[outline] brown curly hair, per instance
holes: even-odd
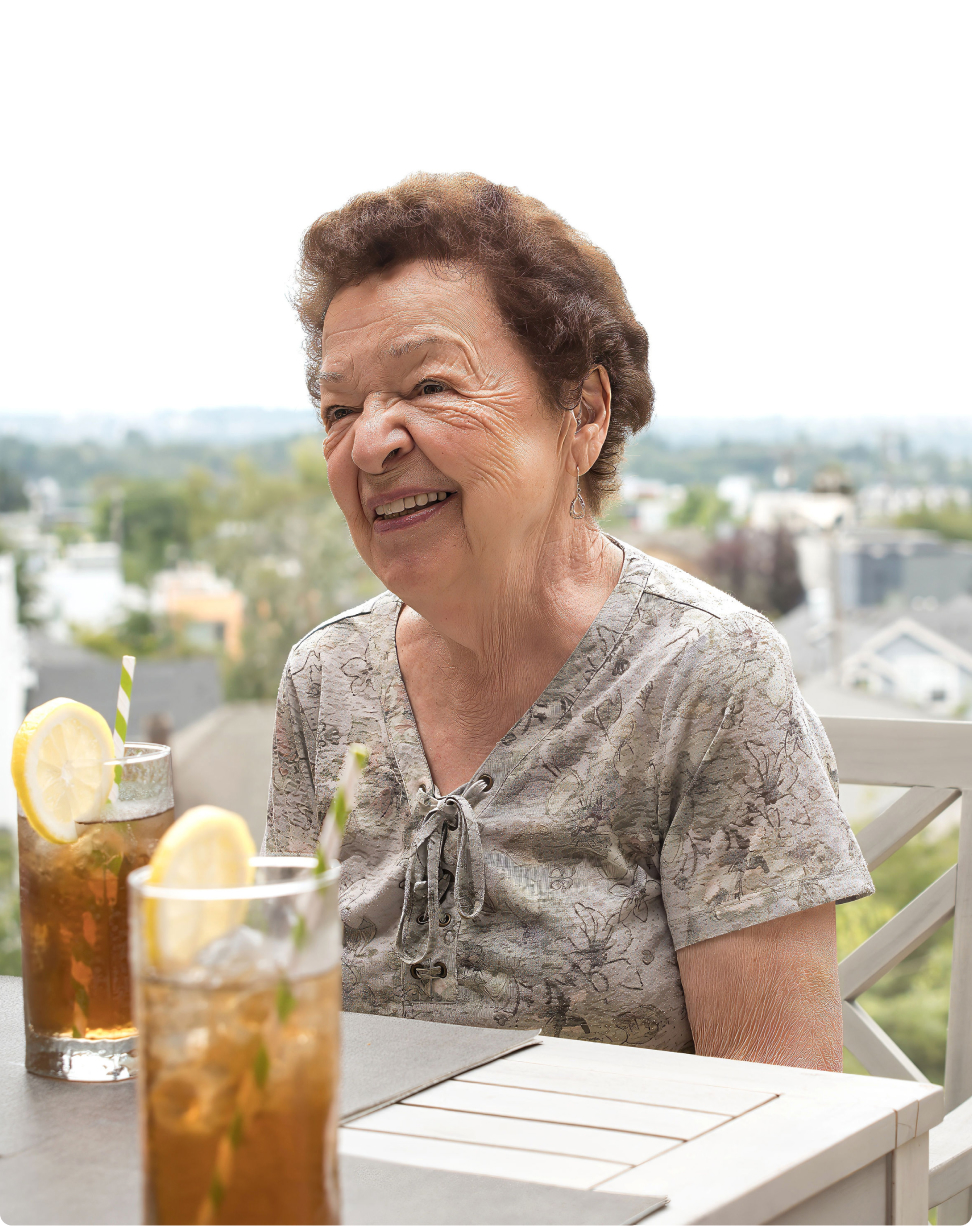
[[[617,487],[617,469],[627,438],[650,422],[654,393],[648,370],[648,337],[632,311],[619,275],[609,257],[539,201],[470,173],[412,175],[388,190],[360,195],[314,222],[303,237],[295,302],[305,334],[307,388],[318,403],[324,314],[335,293],[381,269],[416,258],[435,264],[471,264],[483,271],[502,317],[524,348],[554,405],[560,412],[577,404],[584,379],[598,363],[607,370],[612,391],[611,422],[601,453],[583,481],[586,501],[595,514]]]

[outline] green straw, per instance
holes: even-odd
[[[370,751],[363,744],[352,743],[348,747],[335,791],[323,823],[318,842],[318,857],[320,869],[325,870],[337,863],[344,834],[350,814],[354,806],[357,789],[364,768],[369,758]]]
[[[113,736],[115,755],[119,762],[114,769],[114,782],[111,799],[117,800],[118,790],[122,777],[122,769],[121,761],[124,757],[124,752],[128,723],[136,658],[128,655],[122,657],[121,671]]]

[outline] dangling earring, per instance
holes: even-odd
[[[586,515],[586,505],[582,496],[579,470],[579,466],[577,469],[577,479],[575,496],[570,505],[569,512],[570,516],[575,519],[580,520],[584,519]]]

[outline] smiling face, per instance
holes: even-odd
[[[498,314],[484,280],[473,270],[433,270],[416,260],[339,291],[328,307],[323,325],[321,403],[329,481],[362,558],[385,585],[418,611],[443,595],[457,600],[514,576],[572,523],[566,513],[573,490],[573,465],[569,447],[575,430],[572,415],[551,409],[532,365]]]

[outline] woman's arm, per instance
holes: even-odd
[[[698,1054],[758,1062],[835,1071],[842,1070],[842,1022],[837,963],[834,903],[828,904],[711,938],[680,949],[677,956],[690,1025]]]

